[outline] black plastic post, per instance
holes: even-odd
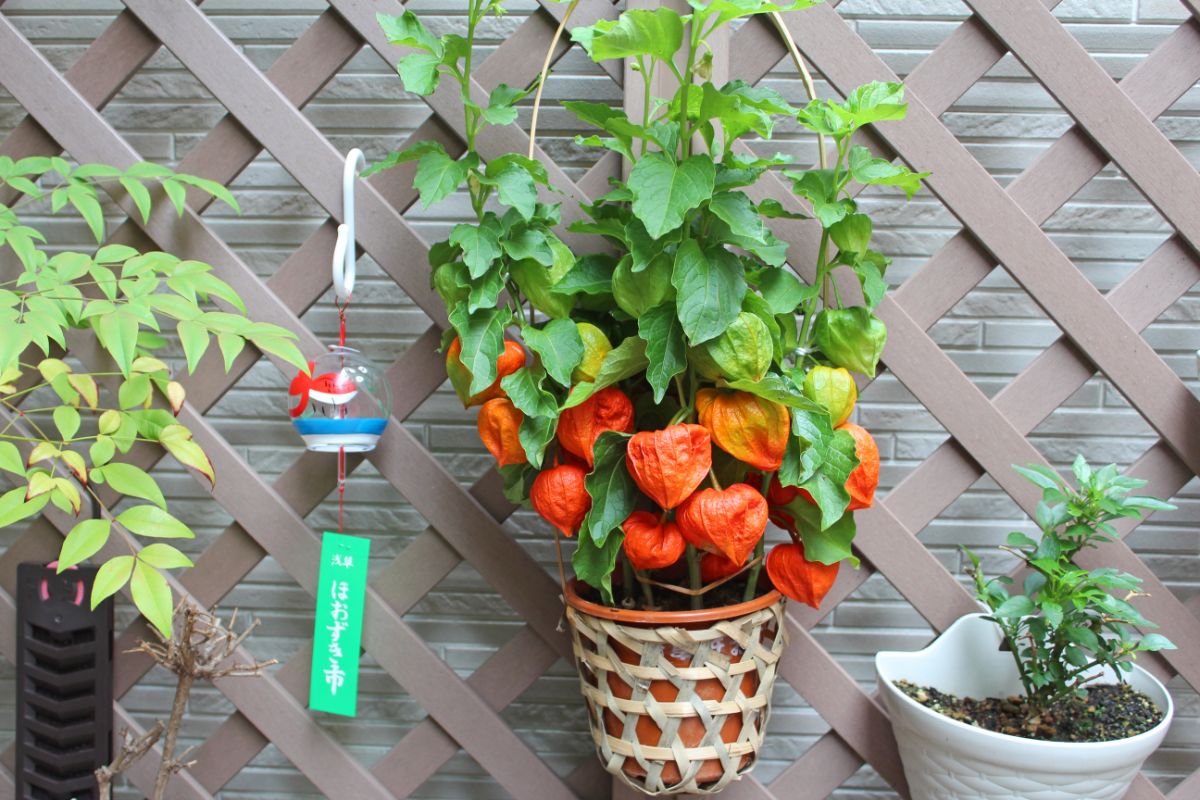
[[[95,800],[97,792],[94,770],[110,762],[112,750],[113,698],[113,615],[111,598],[92,611],[89,598],[97,567],[81,567],[56,575],[54,569],[33,562],[18,565],[17,617],[16,798],[20,800]]]

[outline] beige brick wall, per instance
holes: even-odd
[[[942,118],[1001,183],[1009,181],[1070,126],[1069,117],[1011,56],[968,92]],[[1057,335],[1057,329],[1006,275],[990,276],[931,330],[942,348],[990,395],[1007,383]],[[1170,235],[1160,216],[1110,167],[1088,185],[1045,225],[1055,240],[1101,290],[1108,290]],[[152,59],[103,113],[147,159],[174,164],[224,113],[205,88],[164,51]],[[389,66],[363,51],[327,86],[304,113],[343,150],[358,145],[377,160],[425,118],[425,106],[405,94]],[[205,217],[257,271],[268,276],[323,219],[317,205],[269,155],[261,156],[234,184],[243,215],[213,209]],[[519,619],[469,567],[456,571],[406,617],[452,666],[466,675],[517,630]],[[1106,382],[1094,379],[1040,426],[1032,437],[1039,450],[1060,465],[1081,451],[1094,461],[1132,462],[1154,439],[1151,430]],[[1185,17],[1178,0],[1065,0],[1055,12],[1114,77],[1121,78]],[[920,647],[931,635],[921,617],[877,576],[825,620],[817,636],[864,685],[873,681],[871,658],[876,649]],[[300,453],[300,445],[283,416],[285,378],[267,363],[257,366],[210,414],[223,433],[268,478],[278,473]],[[845,0],[838,9],[894,70],[905,75],[950,33],[967,12],[959,0]],[[591,751],[572,672],[561,663],[505,712],[505,716],[552,765],[563,770]],[[857,420],[874,431],[884,456],[883,488],[893,486],[944,440],[947,434],[896,380],[886,375],[863,394]],[[250,647],[260,657],[290,658],[311,632],[311,599],[269,558],[226,600],[264,620]],[[208,0],[202,7],[258,66],[268,67],[326,6],[319,0]],[[1,10],[61,69],[71,64],[120,9],[116,0],[9,0]],[[886,194],[863,199],[879,221],[881,249],[894,257],[893,282],[905,279],[959,229],[955,218],[927,192],[905,207]],[[366,762],[377,759],[424,715],[420,707],[368,659],[364,666],[359,720],[327,719],[327,728]],[[381,361],[392,360],[426,327],[427,319],[365,259],[351,317],[350,339]],[[946,566],[959,569],[958,542],[985,549],[1023,521],[1014,506],[985,478],[920,534]],[[1131,541],[1174,591],[1188,598],[1200,578],[1198,486],[1194,482],[1176,499],[1180,509],[1140,528]],[[365,467],[350,482],[347,518],[350,532],[372,536],[376,567],[400,551],[425,522],[386,482]],[[462,481],[474,480],[490,466],[470,418],[444,389],[428,400],[406,423]],[[566,98],[619,99],[618,89],[575,53],[565,58],[547,88],[546,151],[578,174],[595,155],[572,144],[572,119],[553,102]],[[786,686],[780,686],[761,777],[769,780],[827,729],[819,717]],[[1189,295],[1167,311],[1146,336],[1178,374],[1194,384],[1200,336],[1200,294]],[[1177,686],[1179,717],[1167,743],[1149,765],[1165,788],[1200,765],[1200,726],[1195,693]],[[226,787],[224,798],[316,797],[315,789],[270,747]],[[179,514],[200,531],[197,549],[230,521],[185,475],[164,466],[159,472]],[[467,756],[460,756],[417,794],[429,798],[506,797]],[[1200,88],[1193,88],[1158,123],[1194,163],[1200,163]],[[196,738],[207,736],[232,709],[215,691],[194,693],[186,733]],[[169,683],[156,672],[126,698],[126,707],[149,719],[169,705]],[[422,236],[432,241],[468,209],[461,197],[431,211],[410,214]],[[437,31],[461,27],[461,0],[414,0],[410,5]],[[525,513],[507,526],[540,560],[550,563],[547,530]],[[869,770],[860,771],[838,795],[847,798],[895,797]],[[510,0],[510,17],[488,23],[486,47],[494,47],[533,7],[532,0]],[[0,744],[11,738],[12,668],[0,663]],[[65,218],[42,225],[58,244],[86,243],[83,226]],[[333,337],[336,315],[327,297],[304,316],[317,333]],[[811,157],[813,145],[792,127],[774,147]],[[799,89],[785,63],[768,78],[773,87],[799,101]],[[0,90],[0,134],[20,120],[21,110]],[[337,524],[333,499],[311,516],[317,530]],[[20,531],[3,530],[0,547],[12,541]]]

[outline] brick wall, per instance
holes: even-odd
[[[1009,181],[1070,126],[1069,117],[1011,56],[959,100],[942,118],[1001,182]],[[932,329],[939,344],[989,395],[1004,385],[1057,335],[1056,327],[1015,283],[999,273],[988,278]],[[1170,235],[1161,218],[1115,169],[1109,167],[1046,224],[1055,241],[1102,290],[1108,290]],[[155,55],[103,114],[147,159],[174,164],[222,116],[223,108],[166,52]],[[394,73],[371,52],[362,52],[327,86],[304,113],[343,150],[359,145],[375,161],[424,119],[425,106],[404,93]],[[268,276],[324,218],[314,203],[268,155],[262,156],[234,184],[243,214],[214,209],[205,215],[248,263]],[[466,675],[518,629],[519,619],[468,566],[455,571],[406,617],[452,666]],[[1032,440],[1049,459],[1063,466],[1079,451],[1093,461],[1128,464],[1153,442],[1153,432],[1104,380],[1092,380],[1036,430]],[[931,635],[923,620],[883,579],[875,576],[824,620],[816,635],[864,685],[873,682],[872,656],[879,649],[920,647]],[[1121,78],[1185,16],[1178,0],[1065,0],[1055,12],[1114,77]],[[210,414],[223,433],[264,475],[273,477],[299,454],[300,446],[283,416],[286,379],[268,364],[260,364]],[[904,75],[951,32],[967,11],[959,0],[845,0],[838,9],[898,73]],[[875,432],[884,460],[881,488],[892,487],[945,439],[946,433],[897,381],[884,374],[861,398],[857,420]],[[562,770],[591,751],[572,671],[561,662],[504,713],[534,748]],[[288,659],[311,633],[311,599],[269,558],[226,601],[264,620],[250,647],[258,656]],[[61,70],[70,65],[119,10],[116,0],[9,0],[1,9]],[[321,0],[208,0],[203,9],[264,69],[325,9]],[[383,363],[396,358],[428,322],[369,259],[363,259],[351,320],[350,340]],[[892,281],[902,282],[959,229],[955,219],[927,192],[906,206],[883,192],[862,199],[879,222],[880,248],[895,258]],[[325,725],[367,763],[377,758],[424,715],[398,685],[366,659],[358,720],[328,718]],[[958,543],[986,549],[1024,521],[1014,505],[985,478],[920,534],[945,565],[959,568]],[[1130,541],[1171,588],[1187,599],[1200,577],[1197,485],[1193,481],[1176,500],[1180,509],[1141,527]],[[348,491],[348,532],[371,536],[378,567],[426,524],[395,490],[367,466],[354,475]],[[490,466],[468,416],[445,389],[432,396],[406,423],[462,481],[473,481]],[[545,151],[578,174],[595,155],[574,145],[570,117],[553,103],[564,98],[618,99],[618,89],[575,52],[563,60],[547,88]],[[779,687],[761,778],[771,778],[827,729],[819,717],[786,686]],[[1194,382],[1200,335],[1200,293],[1173,305],[1145,336],[1181,377]],[[1196,694],[1176,684],[1179,717],[1164,747],[1149,766],[1164,789],[1200,765],[1200,727]],[[317,797],[317,792],[272,748],[268,748],[222,792],[225,798]],[[158,471],[178,513],[198,530],[197,551],[230,521],[186,476],[165,466]],[[417,794],[429,798],[505,797],[469,757],[457,757]],[[1200,88],[1193,88],[1158,123],[1194,163],[1200,163]],[[186,734],[204,738],[232,709],[215,690],[193,694]],[[125,698],[126,707],[150,720],[168,706],[171,688],[164,674],[153,673]],[[410,4],[436,31],[460,27],[462,0],[413,0]],[[548,529],[528,514],[518,514],[506,527],[549,567]],[[468,208],[461,197],[430,212],[413,211],[419,233],[432,241]],[[531,0],[510,0],[510,17],[490,21],[483,35],[489,48],[504,38],[533,7]],[[895,797],[865,768],[838,793],[845,798]],[[41,223],[55,244],[86,246],[84,226],[66,218]],[[12,668],[0,663],[0,744],[11,739]],[[336,322],[329,295],[305,316],[317,333],[332,338]],[[811,159],[813,143],[792,127],[774,147]],[[799,102],[799,87],[785,64],[768,78],[773,87]],[[22,111],[0,89],[0,134],[20,120]],[[337,525],[333,498],[311,516],[314,529]],[[0,547],[13,540],[20,531],[0,530]]]

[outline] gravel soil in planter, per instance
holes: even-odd
[[[778,661],[785,645],[784,598],[774,590],[749,602],[697,611],[642,611],[606,607],[580,597],[588,589],[571,580],[565,595],[575,657],[597,752],[606,769],[633,788],[648,795],[715,794],[752,769],[764,738]]]
[[[1021,694],[1021,685],[1010,653],[1000,649],[1001,635],[996,626],[981,614],[964,615],[924,650],[913,652],[880,652],[876,658],[878,684],[888,707],[913,800],[1015,800],[1118,800],[1123,797],[1145,759],[1162,743],[1173,716],[1172,701],[1164,686],[1140,666],[1127,676],[1127,685],[1153,702],[1161,717],[1149,730],[1125,738],[1095,742],[1031,739],[987,730],[944,715],[913,698],[897,684],[902,681],[956,697],[1007,698]],[[1097,685],[1116,683],[1111,672],[1097,681]]]

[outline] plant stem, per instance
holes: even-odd
[[[161,760],[155,782],[153,800],[161,800],[165,795],[166,788],[172,774],[173,758],[179,731],[194,678],[190,666],[180,672],[172,708],[166,727]]]
[[[689,543],[686,548],[686,557],[688,569],[689,588],[695,591],[700,589],[701,585],[701,579],[700,560],[696,548]],[[703,608],[703,595],[700,594],[690,595],[690,605],[693,610],[699,610]]]
[[[757,586],[763,563],[763,558],[765,550],[765,534],[757,541],[754,551],[754,558],[758,561],[751,569],[748,575],[746,588],[743,594],[743,602],[748,602],[754,599],[756,594]]]
[[[622,557],[624,591],[625,597],[631,606],[634,602],[635,592],[634,585],[637,583],[632,565],[627,557]]]
[[[641,588],[643,599],[646,609],[652,609],[655,605],[652,589],[649,583],[639,580],[638,582],[641,586]],[[642,577],[645,577],[642,571],[637,571],[637,574]]]
[[[815,294],[805,302],[804,316],[799,339],[801,347],[807,348],[809,344],[810,327],[816,316],[818,296]],[[826,263],[829,239],[828,229],[823,229],[820,239],[817,260],[816,275],[814,280],[816,285],[820,286],[827,270]]]

